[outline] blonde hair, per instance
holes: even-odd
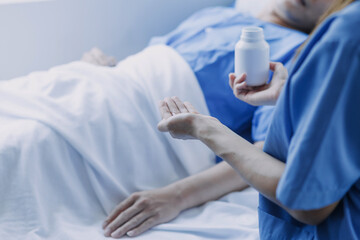
[[[307,44],[308,40],[313,34],[319,26],[327,17],[336,12],[339,11],[347,6],[353,2],[355,1],[353,0],[334,0],[334,1],[327,10],[319,19],[316,25],[305,42],[298,48],[295,58],[297,58],[300,53],[303,49],[306,44]]]

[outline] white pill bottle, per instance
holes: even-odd
[[[259,27],[244,27],[242,31],[241,37],[235,47],[235,72],[236,76],[240,76],[241,74],[246,73],[247,74],[246,83],[249,86],[259,86],[264,84],[267,82],[269,74],[269,61],[270,56],[269,47],[268,43],[265,41],[264,36],[263,29]]]

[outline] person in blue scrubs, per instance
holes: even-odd
[[[237,76],[230,74],[229,81],[236,97],[253,105],[259,105],[270,102],[276,105],[273,121],[270,126],[264,147],[264,153],[223,125],[215,118],[198,114],[189,103],[184,103],[177,99],[165,99],[162,103],[162,113],[163,119],[158,126],[159,130],[171,132],[174,137],[183,138],[184,134],[202,141],[232,166],[248,183],[260,192],[259,213],[260,237],[266,239],[360,239],[360,127],[360,113],[357,109],[360,104],[360,30],[360,0],[335,0],[332,6],[326,14],[327,18],[320,24],[304,46],[288,76],[286,68],[280,63],[271,63],[270,68],[274,73],[272,81],[264,86],[253,88],[246,86],[246,75]],[[181,113],[174,114],[180,109]]]
[[[232,90],[228,83],[228,72],[233,71],[234,65],[233,61],[235,44],[239,40],[242,28],[249,25],[255,25],[264,28],[266,40],[270,43],[272,61],[282,61],[288,68],[297,47],[306,39],[307,35],[299,30],[307,32],[314,27],[318,18],[326,9],[333,0],[310,1],[306,5],[294,5],[292,0],[276,0],[257,18],[253,17],[230,8],[212,8],[204,10],[194,15],[166,36],[153,39],[152,44],[167,44],[180,53],[192,68],[204,93],[205,99],[212,116],[217,118],[229,128],[245,137],[244,131],[251,126],[251,119],[255,110],[253,126],[256,141],[263,141],[272,112],[272,107],[258,109],[235,98]],[[168,221],[176,217],[181,211],[220,197],[230,192],[242,190],[248,186],[247,182],[226,162],[221,162],[212,168],[159,189],[137,193],[122,201],[108,217],[103,226],[105,235],[118,238],[130,232],[133,237],[158,224]],[[173,108],[179,99],[169,100],[168,104]],[[298,17],[294,18],[287,13],[296,9]],[[139,208],[143,202],[148,202],[146,206]],[[155,220],[152,216],[157,216]]]

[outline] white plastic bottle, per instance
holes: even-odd
[[[236,76],[240,76],[241,74],[246,73],[247,75],[246,82],[248,86],[259,86],[264,84],[267,82],[269,74],[269,47],[268,43],[264,40],[264,36],[263,29],[259,27],[246,27],[242,29],[241,38],[236,45],[235,50],[235,72]]]

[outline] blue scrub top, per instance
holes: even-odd
[[[298,58],[290,74],[289,79],[279,99],[264,147],[264,151],[286,163],[286,167],[277,188],[277,197],[280,202],[289,208],[307,210],[322,208],[340,200],[339,205],[327,219],[317,226],[305,225],[295,220],[285,211],[264,197],[260,195],[259,216],[260,234],[262,239],[360,239],[360,233],[360,57],[360,2],[356,1],[329,18],[318,28]]]
[[[165,44],[173,48],[187,61],[194,72],[202,89],[210,114],[218,119],[229,128],[243,136],[249,140],[251,140],[247,134],[251,128],[253,115],[256,108],[245,103],[235,98],[231,89],[228,83],[228,74],[234,71],[234,52],[235,46],[241,35],[242,28],[246,26],[258,26],[264,29],[265,38],[270,46],[270,60],[284,63],[288,67],[297,48],[308,37],[304,33],[259,20],[248,14],[241,13],[233,8],[216,7],[202,10],[196,13],[180,24],[175,30],[164,36],[153,38],[149,44]],[[262,126],[259,129],[253,126],[253,138],[257,140],[264,140],[265,134],[268,128],[270,122],[270,118],[262,118],[260,117],[255,119],[254,126]],[[271,115],[273,108],[268,108],[260,111],[257,115],[265,113]],[[262,120],[261,124],[258,120]]]

